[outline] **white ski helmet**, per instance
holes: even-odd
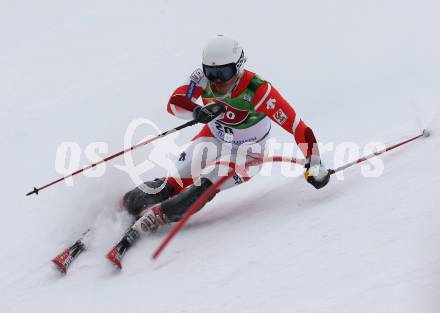
[[[233,75],[237,74],[241,76],[244,70],[244,64],[246,60],[242,46],[235,39],[222,35],[217,35],[206,44],[203,50],[202,58],[203,70],[208,79],[212,80],[218,78],[225,80],[231,79]],[[224,72],[219,72],[220,69]],[[232,76],[230,75],[232,70]]]

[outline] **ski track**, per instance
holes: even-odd
[[[0,313],[43,312],[142,312],[339,313],[343,312],[436,313],[440,311],[439,197],[440,175],[437,156],[440,149],[440,82],[438,78],[440,46],[434,32],[440,26],[436,15],[440,7],[436,1],[372,1],[357,4],[347,0],[313,3],[275,1],[251,3],[226,1],[228,16],[219,11],[221,22],[203,28],[206,12],[217,12],[217,4],[193,1],[133,2],[122,6],[120,2],[95,0],[74,4],[44,0],[37,3],[1,2],[0,9],[0,37],[3,47],[0,51],[0,130],[3,208],[0,229],[2,252],[0,263]],[[60,183],[32,197],[23,197],[28,190],[57,176],[54,166],[56,148],[64,141],[76,141],[83,151],[92,140],[108,143],[110,153],[120,150],[127,125],[137,117],[151,118],[163,131],[181,122],[166,113],[164,105],[170,93],[200,62],[201,47],[207,38],[222,31],[241,39],[248,57],[248,67],[271,81],[291,101],[321,141],[338,143],[350,141],[364,145],[373,140],[390,144],[417,134],[427,126],[433,134],[381,156],[386,168],[378,178],[363,178],[360,165],[344,171],[344,181],[334,177],[327,187],[317,192],[301,178],[282,177],[277,164],[271,177],[256,177],[246,184],[220,194],[192,218],[155,263],[149,257],[172,227],[166,227],[139,242],[125,257],[121,273],[112,268],[104,256],[131,222],[129,216],[115,207],[122,194],[134,186],[129,177],[113,166],[123,164],[123,159],[110,162],[103,177],[95,178],[76,177],[73,188]],[[95,229],[88,249],[72,265],[67,275],[60,275],[49,261],[90,226]],[[161,145],[182,146],[195,133],[198,126]],[[134,153],[137,161],[143,160],[150,150],[147,146]],[[334,153],[328,152],[322,157],[331,168],[335,165]],[[292,140],[274,125],[274,135],[283,140]],[[147,179],[164,174],[156,167],[143,177]],[[244,19],[258,25],[244,27]],[[89,164],[82,154],[80,165]]]

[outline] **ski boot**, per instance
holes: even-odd
[[[154,232],[158,229],[159,225],[163,225],[169,223],[167,218],[161,209],[160,204],[155,206],[151,207],[144,210],[142,217],[137,220],[127,231],[122,238],[110,251],[106,256],[108,260],[112,262],[117,268],[122,269],[122,260],[125,254],[130,247],[139,240],[141,233],[149,233]]]

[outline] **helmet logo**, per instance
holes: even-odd
[[[239,59],[238,60],[236,64],[237,71],[239,69],[240,69],[243,64],[245,60],[244,56],[244,52],[243,49]]]

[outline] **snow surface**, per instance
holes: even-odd
[[[440,217],[439,202],[440,168],[438,164],[440,120],[439,1],[218,1],[55,1],[35,1],[1,1],[0,6],[0,118],[2,215],[0,229],[0,312],[344,312],[440,312]],[[430,127],[433,136],[415,142],[382,157],[386,168],[379,178],[364,178],[358,166],[345,171],[345,180],[333,180],[326,188],[317,192],[300,178],[284,178],[275,170],[272,177],[258,177],[244,185],[221,194],[192,219],[155,264],[148,258],[170,228],[140,242],[126,257],[122,273],[117,273],[103,257],[128,225],[128,217],[117,210],[117,199],[134,185],[126,174],[112,166],[123,161],[115,161],[100,178],[77,177],[74,186],[57,185],[34,197],[23,197],[30,189],[58,176],[54,167],[56,149],[64,141],[75,141],[84,149],[90,142],[101,141],[109,144],[109,153],[121,149],[125,130],[133,119],[143,117],[154,120],[163,131],[181,122],[166,113],[164,106],[170,93],[200,62],[202,44],[218,32],[230,34],[241,40],[248,57],[247,67],[269,80],[291,101],[322,142],[393,143]],[[53,270],[49,260],[93,223],[97,229],[88,249],[72,266],[66,278]],[[182,131],[175,142],[183,145],[194,133],[195,129]],[[134,154],[141,161],[149,150],[146,146]],[[333,166],[333,153],[323,155],[329,166]],[[289,137],[278,129],[273,134],[286,141]],[[156,176],[155,169],[146,178]],[[83,156],[81,164],[89,164]]]

